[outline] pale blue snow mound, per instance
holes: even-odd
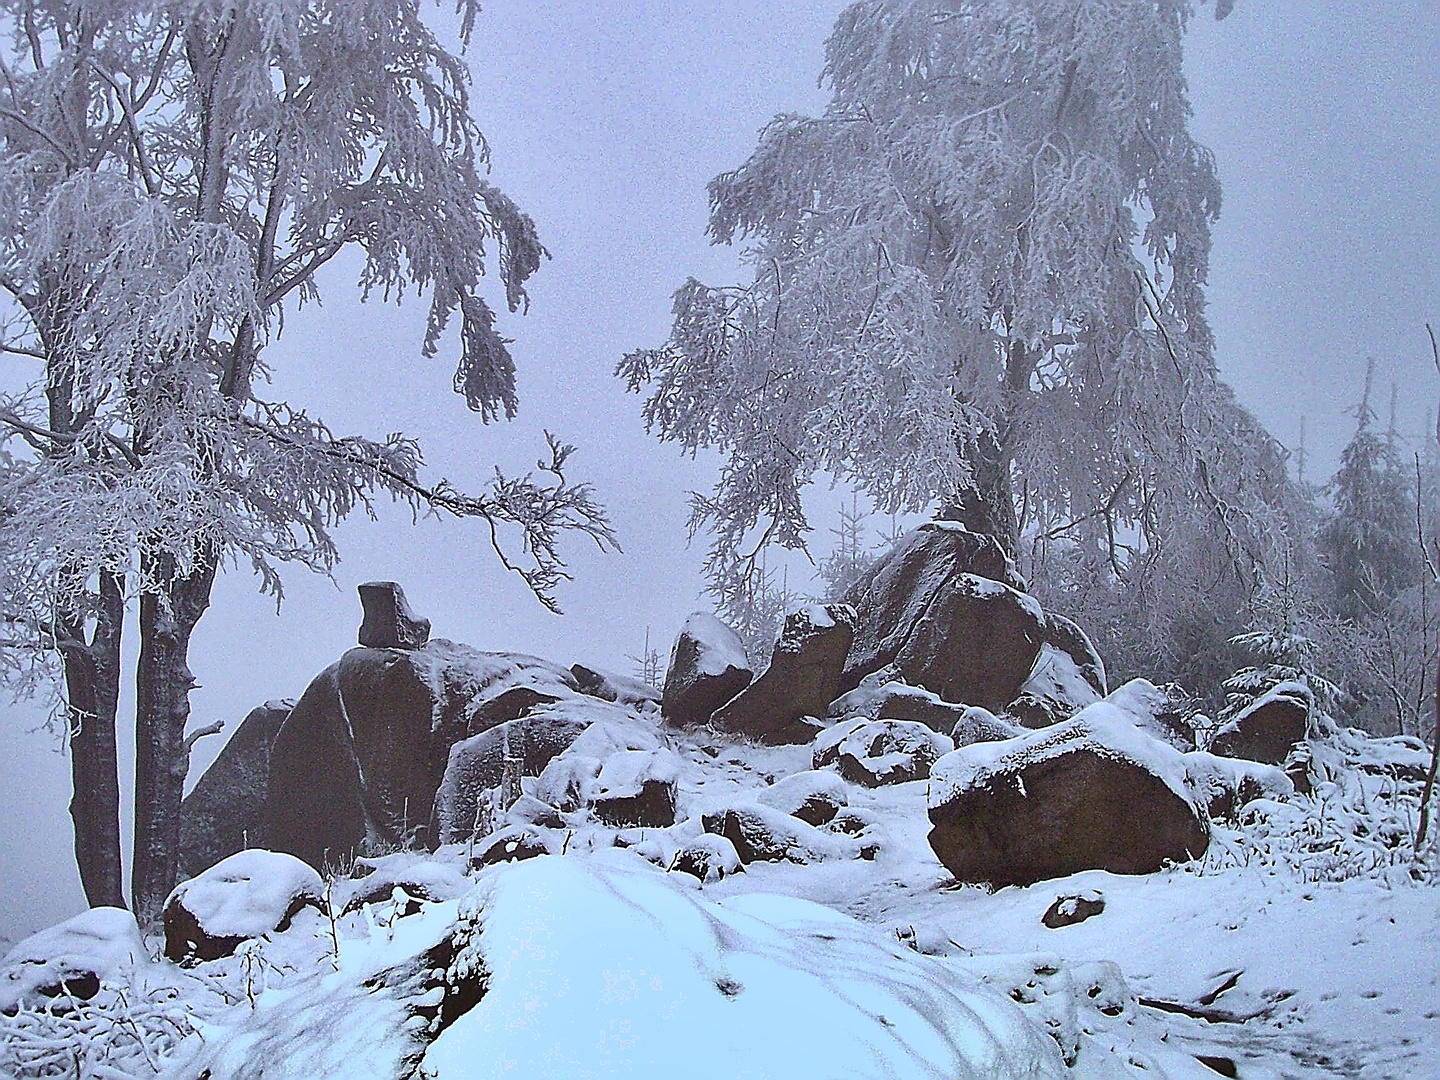
[[[436,1080],[470,1080],[474,1077],[544,1077],[548,1080],[603,1076],[799,1080],[931,1077],[1057,1078],[1066,1075],[1054,1042],[1005,997],[978,988],[974,978],[909,950],[848,917],[805,900],[752,894],[712,903],[681,883],[688,875],[660,875],[629,853],[609,852],[585,859],[541,858],[493,870],[461,904],[460,919],[480,925],[468,947],[490,975],[484,999],[438,1036],[421,1065]]]

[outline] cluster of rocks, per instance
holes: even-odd
[[[843,783],[869,788],[930,780],[931,846],[958,879],[1021,882],[1091,868],[1144,872],[1203,853],[1210,819],[1290,784],[1278,766],[1305,732],[1310,703],[1301,686],[1280,687],[1217,733],[1210,755],[1197,752],[1168,694],[1138,679],[1108,695],[1104,664],[1080,627],[1041,608],[995,540],[950,522],[931,522],[906,535],[836,603],[805,607],[788,615],[768,667],[756,675],[737,636],[712,615],[697,612],[680,628],[662,690],[581,664],[567,668],[533,656],[486,652],[429,636],[429,622],[414,616],[395,582],[365,583],[360,644],[315,679],[296,702],[270,702],[251,714],[185,803],[182,863],[194,875],[236,851],[262,845],[321,869],[370,852],[468,842],[481,863],[560,850],[580,819],[619,829],[682,830],[661,842],[665,857],[710,876],[755,859],[832,857],[868,825],[844,814]],[[786,780],[775,791],[805,794],[796,804],[761,801],[709,813],[696,823],[677,810],[680,766],[670,734],[688,732],[774,744],[811,744],[814,774]]]

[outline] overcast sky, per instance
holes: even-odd
[[[306,405],[338,430],[375,434],[401,430],[421,438],[434,475],[478,487],[496,463],[521,471],[544,452],[543,427],[579,445],[572,473],[595,483],[613,515],[625,553],[605,555],[571,542],[573,581],[561,590],[565,617],[550,616],[497,564],[474,523],[422,521],[382,508],[378,523],[356,517],[339,534],[344,557],[335,584],[291,572],[280,616],[245,571],[225,575],[193,642],[194,721],[237,721],[263,699],[298,696],[310,679],[354,643],[360,612],[353,586],[371,578],[397,578],[438,635],[476,645],[627,669],[650,627],[652,645],[665,652],[685,613],[701,605],[701,543],[685,547],[685,491],[712,483],[713,461],[692,462],[643,435],[638,404],[610,374],[621,353],[666,337],[671,293],[690,274],[714,282],[734,280],[734,253],[705,245],[705,182],[746,158],[759,127],[778,111],[819,111],[825,99],[816,86],[824,39],[843,2],[666,0],[489,0],[469,55],[475,74],[475,111],[494,148],[493,179],[534,216],[553,258],[533,280],[531,313],[503,322],[520,370],[521,419],[485,428],[450,391],[450,360],[421,360],[422,304],[359,306],[342,267],[324,282],[326,303],[294,316],[269,358],[276,376],[266,395]],[[1293,447],[1307,415],[1313,479],[1327,474],[1351,430],[1367,355],[1379,360],[1380,397],[1399,382],[1401,431],[1417,437],[1440,392],[1423,323],[1440,319],[1440,272],[1436,244],[1440,16],[1426,0],[1373,3],[1242,0],[1228,20],[1196,19],[1186,55],[1199,137],[1215,151],[1225,194],[1208,289],[1222,372],[1278,439]],[[40,714],[22,705],[0,727],[0,937],[16,938],[83,906],[71,852],[66,763],[50,735],[30,732]],[[197,745],[192,782],[220,749],[221,737]]]

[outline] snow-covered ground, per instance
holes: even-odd
[[[996,891],[957,885],[929,849],[926,780],[870,789],[832,779],[818,786],[848,799],[847,830],[821,827],[803,847],[812,862],[759,862],[707,883],[666,866],[700,833],[704,813],[751,804],[777,780],[812,769],[810,747],[763,747],[707,733],[660,732],[679,774],[677,825],[667,829],[609,829],[577,810],[553,836],[555,854],[463,873],[467,845],[382,859],[367,879],[333,882],[326,900],[337,921],[312,908],[234,956],[185,968],[140,955],[95,998],[58,1015],[30,1008],[0,1021],[0,1066],[18,1075],[165,1076],[180,1080],[262,1077],[763,1077],[826,1080],[842,1077],[1440,1077],[1440,892],[1403,865],[1317,863],[1288,857],[1276,821],[1298,828],[1337,811],[1322,800],[1299,799],[1235,830],[1219,827],[1205,860],[1139,878],[1096,872]],[[1077,924],[1048,929],[1041,917],[1061,895],[1101,893],[1105,910]],[[433,900],[416,904],[390,886],[409,882]]]

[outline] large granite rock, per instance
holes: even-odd
[[[1208,825],[1190,790],[1185,759],[1178,751],[1139,729],[1127,714],[1101,701],[1067,721],[1005,742],[976,744],[945,755],[931,770],[929,843],[941,861],[961,882],[1025,885],[1094,868],[1126,874],[1147,873],[1201,856],[1209,845]]]
[[[428,641],[431,628],[430,620],[413,615],[400,585],[392,581],[373,581],[358,585],[363,611],[363,619],[358,635],[359,644],[366,647],[404,649],[420,648]]]
[[[857,629],[841,681],[842,689],[854,688],[866,675],[885,669],[911,685],[922,686],[950,702],[978,705],[999,712],[1015,699],[1034,666],[1045,638],[1045,617],[1037,602],[1021,591],[1025,585],[992,537],[968,532],[954,522],[932,522],[905,536],[850,589],[845,598],[857,612]]]
[[[668,722],[680,726],[696,726],[708,723],[712,714],[748,686],[754,678],[742,642],[736,633],[709,613],[697,612],[688,617],[673,646],[662,695],[662,711]]]
[[[1244,709],[1216,732],[1208,749],[1215,754],[1277,765],[1283,763],[1293,746],[1305,738],[1313,699],[1309,687],[1297,682],[1285,682],[1279,684]]]
[[[855,610],[846,604],[812,605],[787,615],[769,666],[756,680],[711,715],[716,728],[772,742],[807,742],[815,735],[815,724],[804,719],[824,716],[829,703],[836,697],[847,654],[854,638]]]
[[[519,765],[519,775],[538,777],[552,759],[571,746],[594,718],[593,710],[569,702],[537,707],[533,712],[456,743],[450,749],[445,770],[435,798],[435,837],[440,844],[457,842],[472,836],[482,794],[502,784],[506,744]]]
[[[525,714],[539,705],[581,699],[568,670],[538,658],[516,654],[487,653],[437,638],[414,650],[354,648],[312,682],[282,725],[273,743],[266,807],[266,841],[272,848],[297,855],[318,869],[328,860],[342,863],[374,846],[392,848],[427,841],[435,796],[447,767],[451,745]]]
[[[248,714],[181,805],[180,862],[187,876],[194,876],[229,855],[246,848],[265,843],[265,800],[269,780],[271,750],[279,729],[295,705],[293,701],[268,701]]]

